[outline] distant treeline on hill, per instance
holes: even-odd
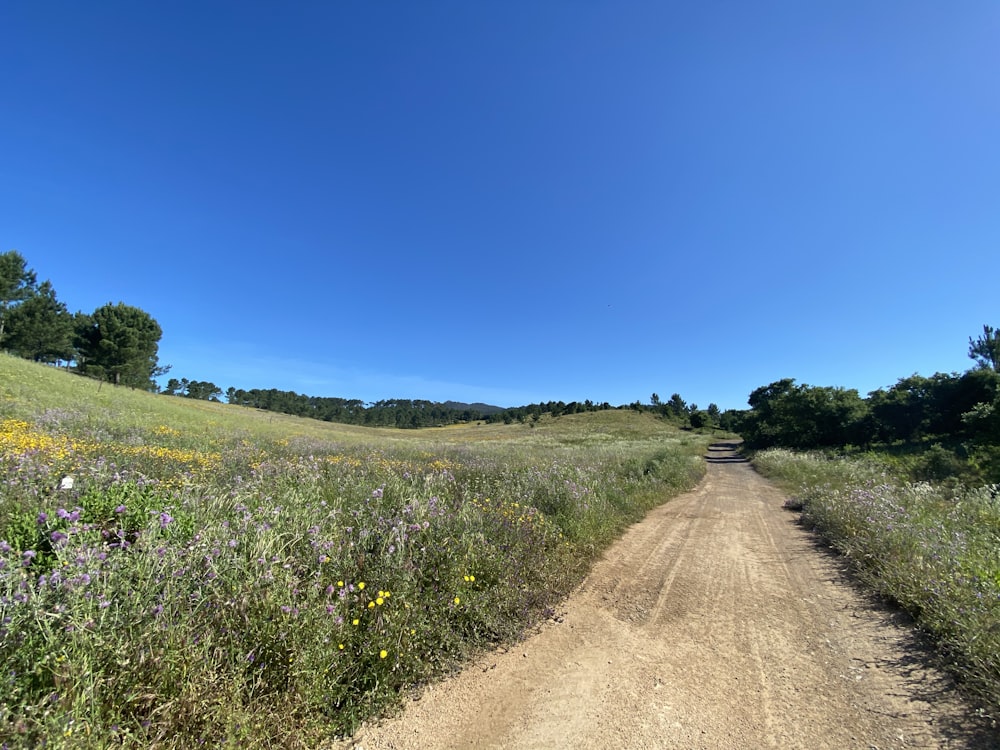
[[[661,402],[655,393],[649,405],[636,402],[616,407],[607,402],[597,403],[590,400],[568,402],[552,401],[507,408],[480,403],[469,404],[451,401],[440,403],[426,400],[392,399],[369,403],[356,399],[311,396],[275,389],[241,389],[229,388],[225,393],[227,403],[326,421],[376,427],[419,428],[478,421],[489,423],[537,422],[543,414],[557,417],[570,414],[617,409],[628,409],[653,412],[682,426],[707,427],[719,424],[721,415],[717,407],[712,403],[706,411],[699,410],[695,404],[689,405],[676,393],[669,402]],[[210,383],[172,379],[163,393],[216,401],[223,391]]]
[[[361,400],[332,397],[319,397],[274,389],[254,389],[246,390],[230,388],[226,393],[227,403],[326,421],[367,426],[384,427],[416,428],[487,419],[505,410],[501,407],[484,404],[466,404],[455,402],[438,403],[426,400],[392,399],[367,404]]]
[[[609,403],[596,404],[592,401],[572,402],[553,401],[512,408],[508,408],[480,403],[469,404],[451,401],[440,403],[426,400],[392,399],[366,403],[361,400],[332,397],[319,397],[274,389],[254,389],[246,390],[230,388],[225,393],[228,403],[270,411],[333,422],[379,427],[417,428],[477,421],[510,423],[517,421],[538,420],[544,413],[556,416],[588,411],[606,410],[614,408]],[[166,392],[172,394],[174,389],[168,388]]]

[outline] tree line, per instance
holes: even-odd
[[[59,300],[49,279],[38,284],[36,271],[30,269],[22,255],[14,250],[0,254],[0,347],[12,354],[39,362],[54,364],[65,363],[78,373],[111,383],[149,390],[156,390],[155,378],[167,371],[158,364],[158,347],[162,332],[158,323],[144,310],[122,303],[108,303],[89,313],[70,313],[66,305]]]
[[[963,373],[936,373],[928,377],[915,374],[900,379],[891,387],[875,390],[863,398],[856,389],[798,384],[787,377],[756,389],[748,396],[749,410],[732,415],[731,429],[740,432],[749,448],[784,447],[798,449],[937,445],[957,459],[970,461],[982,468],[984,476],[1000,479],[996,458],[1000,458],[1000,331],[986,324],[980,336],[970,337],[968,355],[976,364]]]
[[[433,402],[428,400],[390,399],[367,403],[357,399],[312,396],[274,389],[237,389],[230,387],[226,392],[227,403],[333,422],[375,427],[418,428],[481,420],[500,408],[484,405],[473,405]]]
[[[236,389],[231,387],[224,392],[228,403],[270,411],[334,422],[376,427],[418,428],[477,421],[488,423],[537,423],[542,416],[559,417],[570,414],[617,409],[629,409],[652,412],[683,427],[709,427],[718,425],[721,419],[719,408],[712,403],[706,411],[699,410],[695,404],[688,406],[677,393],[672,403],[662,404],[655,398],[648,405],[637,401],[629,405],[612,406],[609,402],[579,401],[548,401],[507,408],[483,404],[442,403],[425,400],[391,399],[368,403],[358,399],[313,396],[275,389]],[[196,398],[218,398],[223,392],[214,384],[171,379],[164,392]]]
[[[121,302],[106,304],[90,313],[70,313],[48,279],[38,284],[37,275],[19,252],[13,250],[0,255],[0,350],[39,362],[66,366],[72,371],[110,383],[175,396],[219,402],[223,397],[231,404],[327,421],[377,427],[417,428],[473,421],[536,423],[544,414],[556,417],[583,412],[625,408],[652,412],[683,427],[714,427],[727,419],[713,403],[704,411],[675,393],[664,403],[655,392],[648,403],[637,402],[614,407],[607,402],[579,401],[551,401],[506,408],[486,404],[440,403],[426,400],[390,399],[367,403],[357,399],[312,396],[274,389],[225,389],[212,382],[171,377],[162,389],[156,380],[171,369],[158,363],[158,348],[163,329],[149,313]]]

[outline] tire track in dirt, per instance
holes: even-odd
[[[354,739],[339,746],[379,750],[412,750],[448,748],[722,748],[1000,748],[1000,734],[982,724],[959,698],[950,679],[930,667],[927,652],[904,616],[877,604],[851,586],[839,559],[820,548],[783,507],[782,494],[729,452],[716,450],[700,487],[657,508],[612,546],[564,607],[561,616],[515,648],[484,655],[456,677],[427,689],[396,718],[362,729]]]

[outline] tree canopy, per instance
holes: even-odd
[[[37,280],[35,272],[27,267],[25,259],[15,250],[0,254],[0,344],[4,344],[5,331],[9,312],[14,305],[29,298],[34,291]]]
[[[794,379],[787,378],[753,390],[748,400],[752,410],[739,426],[745,440],[749,446],[775,446],[808,448],[843,445],[853,442],[860,437],[861,420],[868,411],[856,389],[796,385]]]
[[[996,372],[1000,372],[1000,330],[995,329],[988,325],[983,326],[983,335],[974,339],[970,337],[969,355],[980,367],[992,369]]]
[[[982,337],[970,338],[969,355],[978,365],[963,373],[936,373],[930,376],[915,374],[901,378],[891,387],[872,391],[865,400],[851,389],[797,385],[793,379],[782,379],[752,391],[748,400],[751,410],[723,415],[722,424],[742,434],[749,446],[801,448],[890,445],[929,446],[946,443],[956,455],[963,455],[979,466],[985,476],[1000,476],[1000,470],[990,468],[1000,456],[1000,345],[1000,331],[984,325]]]
[[[207,381],[193,381],[186,378],[170,378],[162,392],[166,395],[175,395],[202,400],[217,401],[223,394],[222,389],[215,384]]]
[[[116,306],[109,303],[97,309],[90,317],[90,325],[80,330],[80,341],[81,347],[78,368],[83,372],[119,385],[127,385],[135,388],[150,389],[154,387],[153,377],[158,368],[158,344],[163,332],[159,325],[146,311],[119,302]]]
[[[52,363],[61,360],[70,360],[74,358],[73,335],[73,317],[63,303],[59,302],[50,282],[46,280],[22,302],[8,311],[5,345],[10,352],[21,357],[41,362]]]

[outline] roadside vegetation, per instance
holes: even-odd
[[[622,409],[540,418],[528,424],[455,425],[434,430],[377,430],[269,414],[234,406],[104,386],[45,365],[0,355],[0,458],[3,486],[0,522],[0,742],[4,747],[223,747],[311,746],[393,706],[408,689],[446,673],[472,652],[516,639],[541,619],[579,582],[593,559],[625,526],[699,479],[707,436],[679,430],[653,413]]]
[[[758,452],[753,463],[763,474],[784,484],[794,494],[790,506],[802,511],[801,521],[846,556],[860,579],[873,590],[903,606],[939,644],[951,670],[996,713],[1000,710],[1000,489],[995,485],[968,487],[950,482],[934,483],[914,479],[903,463],[878,453],[847,458],[775,448]]]
[[[1000,716],[1000,460],[1000,332],[984,325],[983,335],[969,340],[969,355],[977,366],[962,374],[906,377],[888,390],[878,390],[862,400],[855,391],[797,385],[787,379],[756,390],[750,397],[751,410],[736,418],[754,455],[754,465],[765,475],[781,483],[793,496],[787,506],[802,513],[801,520],[847,557],[861,580],[873,590],[901,605],[937,640],[952,670]]]

